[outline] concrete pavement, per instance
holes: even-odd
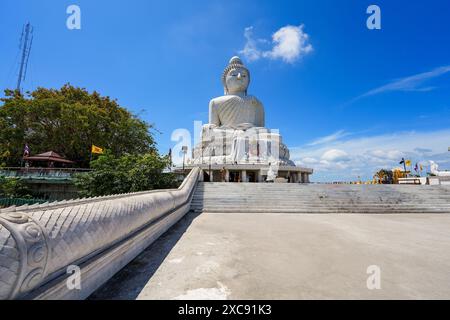
[[[450,299],[450,214],[389,214],[385,215],[287,214],[203,213],[199,215],[191,212],[105,285],[92,295],[90,299]],[[381,290],[371,290],[367,289],[367,268],[372,265],[379,266],[381,271]]]

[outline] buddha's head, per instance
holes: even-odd
[[[244,65],[239,57],[236,56],[230,59],[228,66],[225,69],[222,76],[222,81],[226,95],[231,94],[237,94],[242,93],[247,94],[247,90],[250,82],[250,73],[248,69]]]

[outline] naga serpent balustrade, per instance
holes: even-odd
[[[88,296],[139,254],[155,240],[189,211],[193,192],[198,181],[199,169],[194,168],[178,189],[152,191],[59,202],[37,205],[8,208],[0,211],[0,299],[84,299]],[[81,270],[81,290],[70,290],[66,284],[67,268],[72,265],[79,266]]]

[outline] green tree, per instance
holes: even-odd
[[[136,117],[109,97],[103,97],[97,92],[90,93],[85,89],[66,84],[60,89],[53,89],[39,88],[23,95],[17,91],[5,90],[5,98],[0,99],[4,103],[0,107],[0,164],[11,166],[20,165],[25,143],[29,145],[33,154],[44,152],[51,150],[77,162],[80,167],[89,167],[90,149],[92,144],[109,149],[113,155],[117,157],[127,154],[144,154],[156,150],[153,136],[150,131],[152,126]]]
[[[374,178],[377,178],[381,184],[393,184],[393,174],[392,170],[382,169],[381,168],[374,176]]]
[[[16,178],[7,178],[0,176],[0,197],[15,198],[30,198],[32,197],[31,192],[21,180]]]
[[[169,161],[168,157],[161,157],[156,152],[152,152],[141,155],[125,155],[121,157],[114,156],[111,152],[107,151],[106,154],[99,156],[99,158],[91,162],[91,168],[95,170],[88,173],[79,174],[75,178],[75,184],[80,191],[80,195],[85,197],[100,196],[123,193],[134,192],[178,187],[174,175],[170,173],[163,173],[163,170],[168,167]]]

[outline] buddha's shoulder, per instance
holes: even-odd
[[[247,95],[247,99],[253,103],[253,104],[257,104],[262,105],[262,103],[257,97],[249,95],[248,97]]]
[[[227,96],[222,96],[214,98],[210,101],[210,104],[217,105],[219,105],[231,100],[237,100],[241,101],[243,100],[247,102],[249,102],[253,104],[257,104],[262,105],[262,103],[254,96],[249,95],[244,98],[234,95],[225,95]]]
[[[223,103],[233,99],[234,96],[226,95],[228,96],[222,96],[214,98],[210,101],[210,104],[219,105]]]

